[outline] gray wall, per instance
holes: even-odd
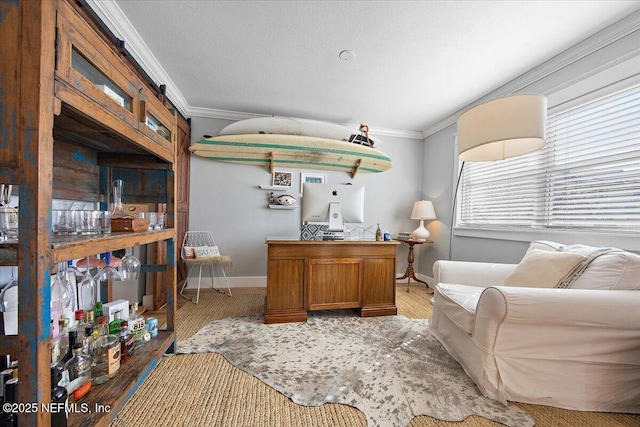
[[[598,44],[588,50],[589,39],[575,48],[589,53],[578,56],[572,62],[563,64],[550,71],[550,64],[543,64],[505,87],[517,88],[516,92],[533,92],[548,95],[550,108],[560,104],[570,105],[575,97],[590,93],[594,88],[626,83],[632,80],[639,80],[640,65],[640,30],[636,30],[607,44]],[[455,152],[455,136],[456,128],[455,123],[425,138],[424,163],[422,190],[424,197],[433,200],[438,217],[429,227],[435,241],[434,250],[427,251],[420,259],[416,270],[431,277],[433,263],[439,259],[448,259],[453,189],[458,172]],[[452,240],[452,259],[456,260],[513,263],[519,262],[529,245],[530,236],[506,240],[501,239],[454,236]],[[581,243],[597,245],[597,241],[581,237],[562,235],[558,233],[547,235],[541,238],[566,243]],[[487,95],[484,99],[491,99],[503,95],[506,89],[502,88]],[[618,246],[627,249],[635,249],[607,241],[604,245]],[[520,85],[519,80],[526,82]]]
[[[266,253],[265,237],[300,235],[300,208],[293,210],[273,210],[267,208],[267,199],[269,192],[259,188],[260,184],[271,185],[271,176],[267,167],[226,163],[191,155],[190,230],[211,230],[221,251],[231,256],[234,262],[231,277],[266,277]],[[420,198],[423,150],[423,141],[396,137],[381,137],[383,143],[379,149],[389,155],[394,163],[392,169],[382,173],[358,173],[354,179],[344,172],[289,168],[285,167],[279,169],[293,172],[293,185],[290,193],[298,198],[300,185],[300,172],[326,173],[329,183],[357,183],[365,186],[365,222],[368,227],[379,223],[383,231],[389,231],[394,235],[401,231],[413,230],[418,223],[410,219],[413,203]],[[226,120],[192,117],[192,142],[197,142],[204,134],[214,135],[231,122]],[[406,267],[407,249],[403,244],[399,249],[397,269],[402,273]],[[242,284],[237,281],[232,286]]]
[[[432,266],[437,259],[449,259],[449,238],[454,184],[457,177],[457,166],[454,153],[455,123],[453,118],[448,126],[430,135],[423,141],[394,137],[384,137],[384,145],[379,148],[393,159],[394,166],[390,171],[376,174],[360,174],[352,181],[366,186],[366,224],[373,227],[378,221],[385,232],[412,231],[418,224],[409,217],[414,201],[426,198],[433,201],[438,219],[427,224],[435,244],[417,248],[415,268],[418,274],[432,276]],[[259,184],[270,184],[271,176],[267,168],[218,162],[193,155],[191,173],[190,229],[212,230],[222,250],[234,258],[233,277],[264,277],[266,273],[266,252],[265,237],[270,236],[298,235],[300,228],[300,209],[288,211],[271,210],[266,207],[268,192],[258,188]],[[607,85],[636,74],[640,68],[640,31],[637,24],[639,13],[625,19],[629,31],[607,29],[571,49],[569,55],[563,54],[488,94],[479,102],[518,92],[533,92],[546,94],[551,105],[571,102],[572,98],[600,85]],[[502,239],[453,236],[451,259],[514,263],[520,260],[529,244],[530,237]],[[231,121],[192,117],[192,141],[198,141],[203,134],[215,135]],[[306,170],[310,172],[327,173],[329,182],[338,183],[352,182],[348,174],[340,172]],[[401,274],[406,267],[406,248],[403,244],[399,250],[397,270]],[[301,169],[283,168],[294,173],[293,194],[298,196]],[[548,240],[564,241],[552,235]],[[576,85],[581,92],[576,94]]]

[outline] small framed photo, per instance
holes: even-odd
[[[301,173],[300,193],[303,194],[303,189],[304,183],[326,183],[327,181],[327,175],[325,174],[305,173]]]
[[[272,185],[275,186],[289,186],[289,188],[292,184],[292,173],[290,172],[278,171],[274,171],[273,174]]]

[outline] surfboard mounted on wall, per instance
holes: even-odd
[[[238,121],[229,125],[222,130],[219,135],[262,134],[273,134],[306,136],[350,142],[368,146],[374,148],[379,148],[383,141],[376,138],[375,140],[368,135],[368,126],[361,124],[360,129],[366,128],[366,133],[363,131],[355,131],[345,126],[340,125],[328,122],[306,119],[283,117],[262,117]]]
[[[359,172],[384,172],[392,167],[391,159],[387,155],[368,145],[371,141],[367,133],[358,133],[346,127],[330,123],[311,120],[276,117],[264,117],[266,118],[249,119],[236,122],[223,129],[218,136],[206,138],[191,146],[190,151],[197,155],[221,161],[244,164],[267,165],[273,171],[276,166],[346,171],[353,177]],[[380,141],[373,141],[374,146]]]

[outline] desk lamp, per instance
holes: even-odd
[[[412,209],[411,219],[420,219],[420,224],[411,234],[411,238],[415,240],[423,241],[429,238],[430,232],[425,228],[424,224],[424,220],[431,220],[436,219],[436,217],[432,201],[421,200],[414,203],[413,210]]]

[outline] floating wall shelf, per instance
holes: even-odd
[[[268,205],[270,209],[291,210],[295,209],[298,207],[295,205],[273,205],[272,204]]]
[[[264,190],[279,191],[286,191],[291,189],[291,186],[282,186],[264,185],[260,185],[260,188]]]

